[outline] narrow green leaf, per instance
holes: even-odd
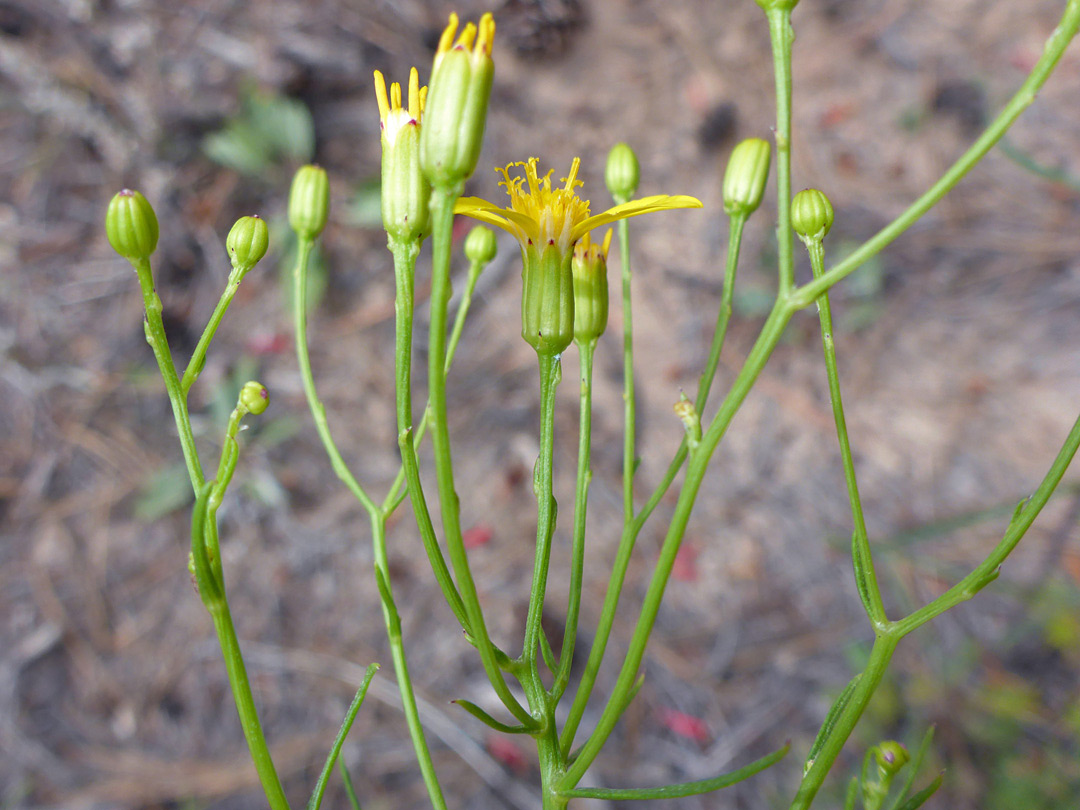
[[[941,773],[929,786],[918,793],[902,805],[898,810],[916,810],[922,806],[940,787],[943,782],[944,773]]]
[[[827,714],[811,748],[804,766],[804,775],[808,773],[826,740],[838,721],[842,712],[849,702],[863,674],[859,673],[850,681],[837,698]]]
[[[844,810],[855,810],[855,806],[858,794],[859,784],[858,777],[853,776],[848,785],[845,799]]]
[[[373,663],[368,666],[364,678],[347,711],[342,724],[331,748],[326,761],[307,806],[307,810],[317,810],[320,806],[330,775],[348,733],[363,702],[372,679],[379,668],[378,664]],[[350,789],[350,799],[355,797]]]
[[[497,720],[478,706],[469,701],[462,699],[458,699],[451,702],[459,706],[476,718],[493,729],[500,732],[510,734],[528,734],[533,730],[523,725],[518,725],[512,726],[501,722]]]
[[[338,764],[341,777],[352,810],[362,810],[360,803],[354,788],[353,784],[343,757],[339,757]]]
[[[891,806],[890,810],[899,810],[899,806],[907,797],[912,789],[916,779],[931,745],[935,731],[935,726],[931,725],[923,737],[914,758],[908,766],[909,770],[903,788]]]

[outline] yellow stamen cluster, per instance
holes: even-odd
[[[391,84],[388,99],[385,78],[379,70],[374,71],[375,91],[380,113],[380,126],[388,144],[392,146],[402,128],[408,125],[420,125],[427,94],[427,87],[420,87],[417,69],[413,67],[410,72],[408,95],[408,107],[403,107],[401,85],[396,82]]]
[[[517,226],[516,236],[523,244],[556,245],[565,250],[573,246],[575,226],[589,217],[589,202],[578,197],[575,188],[584,184],[577,177],[580,161],[576,156],[572,162],[569,175],[562,179],[563,187],[551,188],[551,169],[541,178],[537,171],[538,158],[531,158],[524,162],[515,162],[502,169],[497,169],[505,178],[500,182],[510,197],[510,207],[506,212],[516,212],[521,217],[509,217],[511,224]],[[524,169],[524,176],[511,177],[509,172],[516,167]]]
[[[486,56],[490,57],[495,33],[495,23],[492,15],[488,12],[482,16],[478,26],[470,22],[463,28],[455,43],[455,37],[459,23],[459,19],[457,13],[450,13],[449,21],[440,38],[433,64],[433,73],[438,67],[443,55],[453,49],[471,51],[474,57]]]

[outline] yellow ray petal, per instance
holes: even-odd
[[[630,201],[622,205],[618,205],[601,213],[588,218],[577,224],[571,233],[571,242],[576,241],[585,233],[598,227],[623,219],[655,211],[684,208],[702,208],[701,200],[685,195],[657,195]]]

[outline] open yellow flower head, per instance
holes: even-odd
[[[449,22],[440,39],[433,63],[427,117],[421,138],[421,153],[424,170],[432,186],[452,186],[463,181],[473,173],[479,156],[493,77],[494,66],[491,56],[495,25],[492,14],[485,14],[477,26],[469,22],[457,36],[458,20],[457,14],[450,14]]]
[[[420,88],[417,69],[410,70],[407,104],[403,104],[402,89],[398,83],[391,84],[388,96],[383,74],[376,70],[374,74],[376,98],[379,106],[382,150],[381,207],[384,228],[392,240],[411,241],[420,238],[427,230],[430,187],[422,170],[420,158],[420,142],[421,122],[428,88]]]
[[[541,354],[562,352],[573,339],[574,325],[571,263],[574,245],[593,229],[618,220],[650,212],[678,208],[701,208],[701,202],[694,197],[658,195],[627,202],[595,215],[590,215],[589,202],[580,198],[575,189],[583,184],[577,178],[580,160],[575,157],[561,187],[552,187],[550,171],[539,177],[536,157],[523,162],[512,163],[502,170],[504,186],[510,198],[510,207],[502,208],[481,198],[463,197],[456,202],[455,211],[507,231],[516,237],[522,249],[523,267],[523,338]],[[510,177],[515,168],[522,170],[519,176]]]
[[[571,264],[574,296],[574,339],[580,343],[597,339],[605,331],[608,319],[609,299],[607,279],[607,258],[613,231],[609,227],[602,242],[596,243],[592,242],[589,234],[585,234],[575,245]]]

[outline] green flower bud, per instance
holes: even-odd
[[[632,148],[627,143],[617,143],[609,152],[605,168],[605,183],[609,192],[616,201],[621,203],[629,200],[636,192],[640,176],[640,167],[639,162]]]
[[[488,228],[480,225],[472,228],[465,240],[464,249],[466,257],[472,262],[484,265],[489,264],[496,256],[497,246],[495,234]]]
[[[523,247],[522,256],[523,260],[522,337],[541,355],[559,354],[569,346],[574,337],[574,295],[571,265],[572,253],[560,250],[557,245],[529,245]]]
[[[494,66],[491,55],[495,24],[491,14],[483,14],[478,27],[469,22],[455,41],[458,24],[457,14],[451,14],[448,25],[442,34],[433,63],[425,114],[420,140],[421,163],[428,180],[433,186],[447,186],[462,182],[473,174],[479,157],[493,77]]]
[[[107,210],[105,225],[108,240],[117,253],[131,261],[148,259],[153,253],[158,242],[159,232],[158,222],[153,208],[140,192],[124,188],[112,198]]]
[[[759,6],[767,12],[773,10],[783,10],[789,12],[798,4],[799,0],[755,0]]]
[[[380,113],[382,156],[381,193],[381,208],[384,227],[391,239],[406,242],[418,240],[427,232],[429,217],[428,206],[431,190],[420,164],[421,121],[427,89],[419,86],[418,72],[414,67],[410,73],[407,107],[403,107],[401,88],[398,83],[392,83],[388,99],[385,81],[381,72],[375,70],[375,87]]]
[[[761,138],[750,138],[740,142],[733,150],[728,162],[723,181],[723,198],[725,212],[730,215],[749,216],[760,206],[768,179],[771,157],[771,145]]]
[[[609,303],[606,260],[613,232],[609,228],[601,244],[592,243],[589,234],[584,235],[575,246],[571,263],[573,283],[574,305],[574,339],[580,343],[598,339],[607,327]]]
[[[885,741],[874,747],[874,756],[880,772],[883,779],[890,779],[906,765],[910,757],[903,745],[895,741]]]
[[[226,242],[227,251],[234,269],[245,272],[251,269],[266,253],[269,243],[269,237],[268,228],[264,220],[257,215],[241,217],[233,226],[228,235]]]
[[[267,409],[269,402],[269,395],[267,389],[261,384],[255,381],[248,381],[241,389],[239,397],[239,405],[243,407],[248,412],[255,415],[260,415]]]
[[[806,189],[795,195],[791,207],[791,225],[802,240],[820,241],[827,235],[834,221],[834,213],[832,205],[824,193],[816,189]]]
[[[297,235],[305,239],[314,239],[322,232],[328,220],[329,198],[329,183],[325,170],[315,165],[305,165],[298,170],[293,179],[289,195],[288,214],[290,225]]]

